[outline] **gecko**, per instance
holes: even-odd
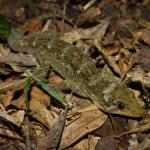
[[[20,33],[15,32],[11,34],[8,40],[8,43],[11,48],[17,52],[28,53],[34,55],[37,60],[42,67],[48,67],[50,66],[65,79],[66,79],[68,84],[73,92],[77,92],[81,95],[86,96],[101,110],[107,113],[116,114],[131,117],[141,117],[144,113],[144,109],[138,102],[138,98],[135,97],[134,93],[130,90],[124,85],[117,81],[113,79],[112,75],[108,69],[105,69],[104,73],[101,75],[95,65],[92,59],[83,52],[82,49],[78,48],[72,44],[59,39],[52,31],[46,31],[42,32],[33,32],[31,36],[24,35]]]

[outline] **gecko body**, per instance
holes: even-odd
[[[92,100],[95,105],[102,110],[109,113],[116,114],[133,117],[138,117],[143,115],[143,108],[139,104],[133,93],[125,86],[117,82],[110,79],[109,75],[100,75],[96,67],[91,58],[84,54],[82,50],[78,48],[71,44],[61,40],[54,36],[53,32],[46,31],[41,33],[40,32],[34,33],[30,36],[23,36],[19,34],[12,34],[9,38],[8,42],[11,48],[19,52],[23,52],[33,54],[37,59],[42,67],[47,67],[51,66],[64,78],[68,80],[70,87],[72,91],[80,91],[80,95],[85,95]]]

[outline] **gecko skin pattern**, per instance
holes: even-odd
[[[126,87],[121,84],[106,77],[99,74],[99,72],[96,67],[91,58],[84,54],[82,50],[78,48],[73,45],[59,39],[54,36],[53,32],[46,31],[44,32],[38,32],[34,33],[30,36],[24,36],[18,33],[13,33],[9,38],[8,42],[11,48],[18,52],[21,52],[33,54],[35,56],[42,67],[47,67],[51,66],[63,77],[68,80],[70,87],[73,92],[79,91],[91,99],[94,104],[99,108],[104,111],[109,113],[116,114],[133,117],[139,117],[143,115],[144,109],[139,104],[132,91],[131,91]]]

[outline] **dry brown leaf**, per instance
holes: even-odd
[[[42,123],[49,128],[51,128],[55,122],[56,122],[58,118],[58,114],[54,111],[53,112],[47,109],[50,104],[51,101],[50,96],[46,95],[43,91],[35,86],[34,85],[31,89],[31,99],[29,101],[29,108],[31,111],[29,113],[32,117],[37,119],[38,121]],[[26,108],[25,101],[23,95],[22,95],[17,99],[12,101],[12,105],[14,105],[18,108],[24,109]]]
[[[124,46],[124,48],[134,48],[135,46],[135,44],[139,44],[139,41],[142,41],[149,45],[150,45],[150,40],[149,36],[150,32],[150,29],[141,29],[137,30],[133,32],[132,31],[133,38],[123,38],[119,37],[120,40]]]
[[[137,67],[134,71],[127,73],[127,79],[129,79],[134,82],[140,83],[144,86],[142,87],[150,88],[150,77],[139,67]]]
[[[133,146],[135,145],[131,146],[130,146],[129,150],[148,150],[150,147],[150,139],[145,139],[145,140],[138,144],[139,145]]]
[[[57,121],[47,133],[46,136],[38,140],[37,150],[45,149],[49,149],[56,150],[59,144],[62,133],[62,132],[64,128],[65,123],[68,110],[67,107],[60,115]]]
[[[128,134],[133,134],[143,132],[149,131],[150,129],[150,119],[146,119],[148,120],[143,120],[140,122],[138,122],[134,120],[129,120],[129,126],[130,130],[121,134],[116,137],[118,137]]]
[[[128,71],[128,65],[124,59],[120,59],[118,64],[120,69],[122,73],[124,73]]]
[[[11,115],[13,118],[17,118],[17,122],[20,126],[22,122],[23,124],[25,113],[25,111],[23,110],[19,110],[17,111],[12,113]]]
[[[5,93],[4,92],[0,94],[0,98],[1,102],[3,105],[5,107],[10,105],[13,97],[13,94],[14,92],[10,90],[6,90],[8,91]]]
[[[29,103],[29,108],[32,110],[36,110],[45,109],[50,105],[51,101],[50,96],[46,95],[43,91],[35,86],[34,85],[31,89],[31,99]]]
[[[117,134],[121,134],[121,133],[126,131],[125,127],[124,126],[124,125],[126,121],[127,120],[118,116],[111,116],[111,119],[109,118],[106,120],[103,126],[94,131],[94,134],[98,135],[102,137],[110,136],[111,135],[115,136]]]
[[[150,29],[144,29],[139,31],[140,33],[138,34],[140,39],[142,40],[150,46],[150,37],[149,34],[150,34]],[[141,31],[141,32],[140,31]],[[140,34],[141,33],[141,34]]]
[[[89,138],[84,139],[79,142],[72,147],[71,146],[71,150],[84,150],[88,149],[91,150],[95,150],[95,147],[97,143],[100,138],[100,137],[93,136],[89,136]]]
[[[0,115],[1,117],[6,119],[7,120],[11,122],[17,126],[19,127],[23,121],[24,119],[25,112],[26,111],[22,110],[19,111],[11,113],[10,115],[11,110],[7,111],[6,111],[4,107],[0,102]],[[14,113],[14,117],[13,114],[13,113]]]
[[[43,24],[42,20],[35,19],[31,20],[26,21],[24,27],[26,32],[27,31],[29,32],[29,36],[33,31],[40,31],[38,30],[42,29]]]
[[[102,39],[108,27],[109,21],[111,19],[107,18],[103,20],[101,20],[103,21],[99,24],[95,26],[90,28],[84,29],[79,28],[75,30],[70,31],[72,32],[64,33],[66,34],[59,39],[61,39],[67,42],[72,43],[82,39],[94,39],[98,38],[99,42]]]
[[[50,129],[55,123],[58,119],[58,114],[54,111],[52,111],[45,109],[38,110],[40,109],[32,111],[28,114],[40,122],[48,128]]]
[[[50,102],[51,102],[50,96],[47,95],[41,90],[35,86],[33,88],[32,86],[31,93],[31,99],[29,103],[29,108],[31,111],[30,115],[34,118],[35,118],[49,128],[52,127],[55,122],[58,118],[58,114],[57,116],[56,112],[52,112],[47,109],[48,106],[50,106]]]
[[[25,18],[25,12],[24,8],[26,4],[26,2],[24,1],[19,1],[16,3],[13,2],[15,1],[4,0],[6,1],[0,0],[0,14],[12,19],[12,20],[23,21]]]
[[[51,100],[49,96],[47,95],[40,89],[35,86],[34,85],[31,89],[31,94],[30,92],[31,97],[29,101],[29,109],[31,110],[35,110],[46,109],[50,104]],[[11,104],[16,106],[18,108],[24,109],[26,108],[25,104],[25,100],[23,95],[21,95],[18,99],[14,100],[13,100]]]
[[[60,148],[62,149],[69,146],[70,145],[74,143],[81,138],[87,134],[98,128],[103,125],[103,124],[107,118],[107,116],[98,109],[97,110],[96,106],[91,107],[90,105],[91,110],[88,109],[88,107],[85,110],[81,115],[80,118],[77,119],[64,128],[64,130],[60,144]],[[92,108],[95,107],[95,110]]]
[[[0,47],[0,62],[3,63],[11,65],[13,67],[12,65],[17,64],[17,65],[32,66],[39,66],[38,62],[37,61],[33,55],[20,53],[15,53],[10,51],[10,49],[7,49],[3,47]]]
[[[88,22],[91,23],[95,22],[96,19],[98,19],[98,17],[101,13],[100,8],[98,7],[94,7],[96,6],[92,7],[87,10],[79,15],[75,20],[76,25],[79,26],[83,25],[85,22],[87,25]]]
[[[141,51],[139,51],[137,59],[137,63],[140,64],[142,68],[146,71],[150,71],[150,47],[149,46],[141,45],[140,44],[139,50]]]
[[[121,43],[122,43],[124,48],[128,49],[132,49],[136,46],[134,45],[138,42],[134,39],[122,38],[119,39]]]
[[[30,122],[31,130],[32,128],[32,133],[34,137],[40,138],[44,136],[45,136],[45,131],[43,130],[43,126],[40,126],[42,125],[36,122]]]
[[[110,150],[118,150],[119,148],[119,140],[114,138],[111,134],[110,136],[103,137],[101,140],[100,139],[96,146],[96,150],[104,150],[104,149],[108,150],[112,149]]]
[[[98,150],[100,149],[104,149],[104,147],[107,147],[106,149],[111,149],[107,146],[111,146],[106,144],[109,142],[111,144],[112,148],[112,149],[116,147],[119,147],[120,144],[125,150],[128,146],[127,140],[127,136],[125,136],[119,139],[119,141],[117,142],[114,137],[115,135],[120,134],[128,130],[125,129],[125,124],[127,120],[118,116],[111,116],[111,119],[109,118],[106,120],[103,126],[94,131],[94,134],[98,135],[102,138],[101,139],[96,147],[97,147]]]
[[[0,127],[0,133],[1,137],[2,135],[9,138],[19,139],[22,140],[22,136],[21,138],[16,132],[11,130],[12,129],[7,129],[6,127],[1,124]]]
[[[15,77],[12,77],[5,80],[6,81],[1,81],[0,84],[0,92],[4,92],[9,90],[13,92],[21,90],[23,88],[23,84],[25,81],[25,79],[17,79],[17,81]]]
[[[17,140],[15,141],[16,140],[13,141],[8,143],[7,141],[5,142],[1,142],[0,148],[4,150],[7,150],[5,149],[10,150],[14,150],[18,149],[25,150],[26,146],[25,148],[25,144],[20,142],[20,144]]]

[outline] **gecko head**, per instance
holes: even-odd
[[[106,89],[105,88],[104,95],[105,102],[107,102],[106,109],[110,112],[121,115],[125,116],[134,117],[139,117],[143,115],[144,113],[144,109],[138,101],[138,100],[135,96],[133,92],[126,87],[122,85],[114,83],[112,83],[110,87]]]
[[[26,52],[26,48],[27,50],[30,46],[28,42],[27,40],[26,42],[27,37],[23,35],[25,34],[22,32],[18,32],[20,31],[16,32],[12,32],[8,39],[8,45],[14,50],[18,52]]]

